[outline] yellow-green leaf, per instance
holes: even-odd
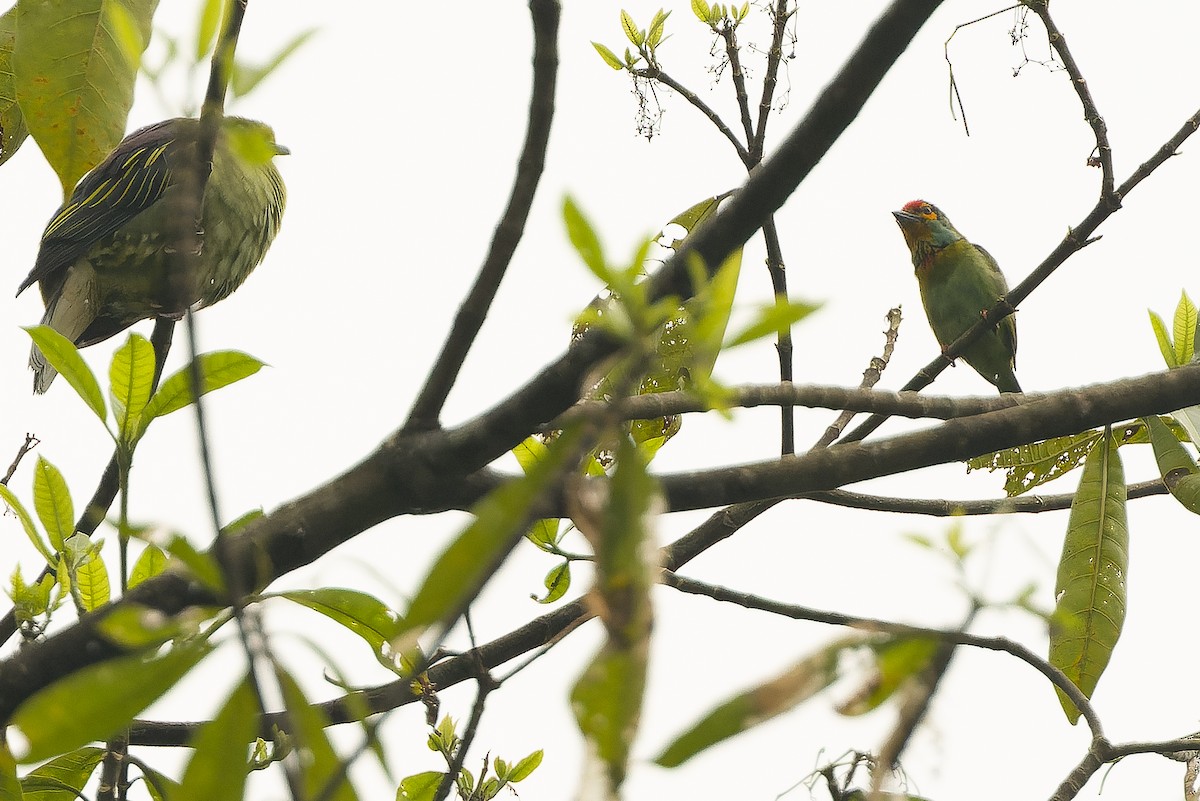
[[[1198,316],[1197,309],[1184,291],[1177,306],[1173,321],[1174,347],[1175,364],[1181,366],[1189,363],[1193,360],[1194,344]]]
[[[52,0],[20,0],[17,5],[17,35],[12,61],[16,95],[31,134],[60,179],[66,197],[80,178],[115,147],[124,135],[128,113],[132,104],[136,67],[128,62],[129,35],[122,35],[112,22],[117,14],[122,15],[121,30],[130,29],[138,32],[143,47],[150,39],[152,18],[158,0],[75,0],[68,6]],[[121,6],[119,12],[111,11],[114,4]]]
[[[201,396],[256,374],[265,364],[249,354],[230,350],[201,354],[198,359],[201,376]],[[139,436],[144,432],[150,421],[186,407],[194,402],[189,365],[162,381],[158,390],[149,401],[141,417]]]
[[[33,492],[35,509],[39,519],[46,531],[52,547],[56,551],[61,551],[65,540],[74,534],[75,517],[72,500],[65,480],[61,473],[54,465],[39,455],[34,472]]]
[[[616,70],[620,70],[624,69],[624,64],[619,57],[603,44],[593,41],[592,45],[607,65]]]
[[[76,748],[94,740],[104,740],[128,724],[132,718],[169,689],[212,649],[206,643],[192,643],[175,648],[163,656],[151,658],[138,654],[112,659],[80,669],[35,694],[18,707],[10,722],[19,728],[28,743],[28,750],[19,760],[26,763],[40,761]]]
[[[153,347],[147,339],[139,334],[131,333],[124,344],[114,353],[110,368],[110,390],[114,414],[120,440],[128,446],[134,444],[142,429],[140,421],[150,397],[156,364],[156,359]]]
[[[240,801],[243,797],[246,777],[248,773],[247,746],[253,740],[257,730],[259,712],[255,696],[248,679],[243,679],[236,687],[214,719],[203,725],[189,744],[194,750],[180,784],[171,795],[171,801]]]
[[[84,361],[73,343],[55,330],[46,325],[37,325],[24,328],[47,361],[70,385],[102,422],[106,420],[106,408],[98,380]]]
[[[4,501],[14,513],[20,522],[24,531],[34,546],[43,555],[48,565],[54,565],[56,562],[54,549],[48,546],[39,533],[28,511],[6,485],[0,483],[0,500]]]
[[[16,96],[12,66],[12,58],[16,37],[16,5],[0,17],[0,166],[15,154],[28,135],[28,130]]]

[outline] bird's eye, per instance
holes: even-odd
[[[927,215],[931,216],[934,214],[932,206],[926,204],[921,207],[921,211],[922,215]]]

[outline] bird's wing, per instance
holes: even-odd
[[[990,282],[990,287],[995,293],[996,300],[1008,294],[1007,283],[994,257],[980,245],[973,245],[983,256],[990,269],[988,277]],[[1003,339],[1013,355],[1013,362],[1015,365],[1015,356],[1017,345],[1017,334],[1014,314],[1010,314],[1000,322],[996,329],[999,336]]]
[[[142,129],[129,136],[99,165],[87,174],[76,187],[70,198],[58,211],[46,227],[34,268],[18,288],[18,295],[31,285],[65,268],[87,252],[97,241],[115,231],[160,199],[172,180],[170,165],[176,130],[169,120]]]

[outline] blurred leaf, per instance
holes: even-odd
[[[93,772],[103,759],[106,749],[92,746],[86,746],[54,758],[31,771],[21,780],[21,788],[24,792],[26,801],[70,801],[83,796],[83,790]],[[0,796],[6,800],[13,797],[0,790]],[[7,755],[8,760],[12,759],[11,755]]]
[[[137,603],[126,603],[120,605],[98,622],[97,626],[102,635],[111,642],[129,650],[141,649],[162,644],[183,633],[183,625],[180,620],[167,615],[158,610]]]
[[[760,308],[754,320],[726,343],[724,348],[731,348],[770,336],[775,336],[790,329],[793,325],[819,309],[821,305],[799,302],[786,302]]]
[[[157,0],[73,0],[68,9],[63,3],[22,1],[17,4],[17,35],[12,61],[15,90],[29,131],[59,177],[66,198],[80,178],[114,149],[124,135],[128,113],[132,104],[136,65],[129,65],[129,31],[138,33],[142,48],[149,39]],[[121,19],[119,26],[126,36],[114,29],[114,19]]]
[[[26,124],[16,97],[12,64],[12,56],[15,45],[16,31],[16,5],[0,17],[0,166],[15,154],[28,135]]]
[[[17,776],[16,762],[6,744],[0,743],[0,797],[10,801],[23,801],[23,787]]]
[[[828,687],[837,678],[840,653],[848,648],[861,646],[863,635],[854,634],[834,641],[802,659],[781,674],[720,704],[685,732],[674,739],[654,761],[662,767],[677,767],[702,751],[791,709]]]
[[[591,747],[589,752],[602,762],[610,793],[615,795],[625,776],[630,750],[640,719],[652,622],[650,595],[656,569],[657,550],[653,548],[649,517],[657,496],[657,486],[632,442],[623,438],[618,443],[616,468],[608,485],[598,485],[594,493],[580,493],[578,508],[572,517],[595,551],[595,580],[593,604],[608,633],[608,639],[573,688],[570,699],[578,725]]]
[[[4,501],[14,513],[21,523],[23,529],[33,545],[44,557],[48,565],[54,565],[56,561],[53,549],[48,546],[39,533],[29,513],[17,498],[6,485],[0,484],[0,500]]]
[[[874,654],[874,670],[857,693],[839,706],[838,710],[842,715],[853,716],[862,715],[879,707],[888,700],[911,679],[924,671],[937,651],[938,642],[932,639],[895,635],[874,639],[868,644]]]
[[[512,766],[508,772],[507,781],[514,783],[519,782],[529,777],[542,763],[544,754],[543,750],[539,749],[531,753]]]
[[[160,548],[152,544],[147,544],[134,564],[127,583],[129,589],[132,589],[144,581],[161,573],[165,568],[168,561],[166,553]]]
[[[74,749],[94,740],[104,740],[128,724],[130,720],[169,689],[212,649],[208,644],[196,642],[177,647],[162,656],[150,658],[137,654],[116,658],[82,668],[38,692],[18,707],[10,722],[21,730],[29,745],[28,751],[19,760],[26,763],[35,762]]]
[[[202,379],[201,384],[201,395],[232,384],[258,372],[265,364],[252,356],[239,351],[216,351],[198,356]],[[146,407],[141,419],[139,435],[144,432],[150,421],[186,407],[194,402],[191,386],[190,365],[164,379]]]
[[[106,409],[99,383],[95,376],[80,355],[74,344],[49,326],[39,325],[24,328],[50,365],[55,368],[104,424],[106,418]]]
[[[131,449],[143,429],[140,420],[150,398],[156,364],[156,359],[153,347],[147,339],[136,333],[130,333],[124,344],[114,354],[110,368],[110,395],[120,441]]]
[[[133,17],[127,7],[118,2],[103,5],[104,25],[123,61],[125,69],[136,75],[140,65],[142,54],[148,43],[148,36],[143,36],[140,30],[138,20]]]
[[[591,272],[605,284],[612,284],[614,276],[605,259],[600,241],[595,231],[573,199],[569,196],[564,198],[562,213],[569,240],[580,257]]]
[[[232,73],[230,87],[233,96],[240,97],[247,95],[257,87],[261,82],[275,71],[316,33],[316,29],[308,29],[297,35],[291,40],[265,64],[257,66],[239,62],[235,63]]]
[[[225,591],[224,577],[220,567],[212,555],[198,551],[184,536],[176,534],[169,541],[166,548],[167,552],[184,564],[198,580],[219,595]]]
[[[211,53],[222,18],[225,0],[203,0],[197,28],[197,38],[195,43],[194,58],[195,63],[199,64]]]
[[[501,485],[472,508],[474,519],[439,556],[413,598],[405,618],[405,632],[411,640],[427,627],[457,614],[469,598],[476,594],[524,532],[534,503],[578,456],[577,450],[581,435],[579,427],[569,427],[563,431],[551,446],[547,455],[532,466],[526,476]],[[407,651],[413,642],[400,641],[397,650]]]
[[[204,724],[190,743],[194,753],[184,772],[180,785],[172,792],[170,801],[238,801],[243,798],[246,778],[249,771],[247,746],[254,739],[258,726],[258,706],[250,682],[247,677],[237,685],[214,719]]]
[[[65,540],[74,534],[75,519],[72,500],[65,480],[60,471],[51,463],[39,455],[34,471],[33,493],[35,509],[39,519],[46,531],[52,547],[55,551],[61,551]]]
[[[302,771],[301,786],[305,798],[320,798],[329,801],[357,801],[357,796],[344,771],[340,759],[330,744],[326,731],[330,724],[329,718],[307,699],[296,682],[286,671],[277,670],[276,675],[279,681],[289,720],[295,728],[290,734],[301,757],[299,762]],[[331,791],[327,791],[326,787],[339,773],[341,777]]]
[[[1088,455],[1072,507],[1057,576],[1055,594],[1057,601],[1050,632],[1049,661],[1064,672],[1089,699],[1119,639],[1126,611],[1126,576],[1128,565],[1128,533],[1126,513],[1126,489],[1123,470],[1115,439],[1105,436]],[[1069,721],[1076,724],[1080,713],[1061,691],[1056,690]]]

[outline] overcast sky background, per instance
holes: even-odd
[[[260,0],[250,5],[238,53],[260,62],[303,29],[319,32],[281,71],[228,111],[269,121],[293,154],[278,161],[290,194],[282,231],[267,259],[233,298],[197,316],[203,349],[242,348],[272,367],[208,400],[222,511],[227,520],[257,506],[270,510],[354,464],[400,424],[478,266],[508,192],[528,108],[531,37],[525,4],[496,1],[414,11],[404,4],[348,2],[337,7]],[[943,44],[955,27],[1000,8],[977,2],[946,2],[885,79],[864,111],[777,215],[793,297],[825,304],[795,329],[797,381],[853,385],[882,345],[886,311],[902,303],[906,317],[883,388],[897,388],[938,352],[922,314],[908,254],[890,211],[919,196],[940,205],[967,237],[989,248],[1015,286],[1095,203],[1101,173],[1085,165],[1094,141],[1065,73],[1028,63],[1012,40],[1013,10],[958,32],[950,50],[972,135],[951,115]],[[589,41],[624,49],[616,3],[566,3],[561,32],[557,116],[545,175],[524,241],[444,414],[448,424],[468,419],[519,386],[566,347],[572,318],[599,289],[565,242],[559,208],[567,192],[589,213],[614,261],[696,201],[740,184],[741,166],[723,138],[679,97],[659,89],[664,114],[653,142],[638,137],[630,80],[601,63]],[[846,749],[875,750],[895,719],[892,706],[853,720],[829,711],[854,690],[843,686],[671,772],[648,761],[698,714],[843,633],[813,624],[785,621],[660,589],[649,692],[625,797],[774,799]],[[1104,239],[1074,257],[1020,307],[1017,373],[1026,391],[1049,391],[1162,369],[1146,307],[1169,319],[1182,289],[1196,295],[1197,141],[1190,141],[1100,229]],[[925,625],[953,627],[968,608],[949,563],[906,542],[904,534],[942,535],[946,521],[861,513],[792,501],[687,566],[685,574],[789,602]],[[1014,658],[961,649],[924,727],[903,759],[915,791],[932,798],[1046,797],[1087,750],[1088,732],[1068,725],[1047,682]],[[1160,497],[1130,503],[1129,610],[1125,633],[1093,699],[1112,740],[1166,739],[1200,729],[1191,598],[1199,549],[1195,519]],[[1056,1],[1054,12],[1107,120],[1119,183],[1197,108],[1196,4]],[[565,701],[568,689],[600,640],[591,623],[493,695],[469,767],[487,752],[511,760],[544,747],[545,763],[518,791],[526,800],[566,798],[577,783],[583,750]],[[42,314],[35,291],[15,299],[0,294],[0,465],[31,431],[83,504],[111,451],[106,434],[61,379],[44,398],[31,396],[25,332]],[[288,587],[358,585],[401,608],[465,514],[391,520],[279,584]],[[982,544],[968,575],[971,588],[999,602],[1034,582],[1036,602],[1049,609],[1066,512],[965,521],[966,537]],[[190,413],[157,421],[135,460],[130,515],[210,540]],[[793,125],[859,40],[882,4],[805,3],[795,20],[768,149]],[[777,452],[776,411],[690,417],[653,466],[664,472],[767,458]],[[27,275],[44,224],[61,200],[52,174],[31,141],[3,170],[9,201],[0,220],[10,288]],[[352,683],[386,682],[365,647],[307,612],[269,605],[269,618],[302,683],[318,698],[334,697],[301,637],[335,649]],[[712,76],[711,34],[678,2],[659,53],[665,68],[736,124],[729,74]],[[554,561],[523,546],[472,610],[477,635],[489,641],[545,610],[528,600]],[[978,498],[1000,496],[1003,479],[950,466],[853,487],[864,491],[921,497]],[[165,719],[209,716],[240,668],[236,649],[228,648],[153,713]],[[1113,768],[1104,787],[1108,798],[1178,796],[1184,766],[1139,756]],[[440,767],[425,745],[418,708],[398,711],[384,728],[395,777]],[[765,342],[721,357],[715,374],[728,384],[777,379],[774,348]],[[979,616],[975,631],[1013,637],[1045,653],[1044,625],[1025,613],[992,611]],[[758,241],[747,247],[733,325],[771,297]],[[5,577],[16,563],[35,575],[38,560],[12,516],[0,519]],[[985,381],[962,365],[943,374],[932,390],[954,395],[991,394]],[[158,25],[190,40],[195,3],[163,0]],[[142,85],[129,130],[171,113]],[[798,446],[814,442],[835,414],[798,411]],[[671,542],[707,516],[696,512],[662,519],[658,537]],[[1153,477],[1147,449],[1122,450],[1129,482]],[[355,770],[365,799],[391,784],[365,759]],[[465,721],[472,693],[457,687],[443,692],[443,710]],[[1030,15],[1029,57],[1048,58],[1044,32]],[[104,374],[118,339],[86,352],[93,369]],[[251,798],[283,797],[273,778],[256,776]],[[658,4],[626,0],[623,6],[645,27]],[[740,36],[747,48],[766,46],[766,25],[753,25]],[[11,482],[19,496],[29,498],[31,458]],[[180,755],[148,750],[147,761],[170,768]],[[756,93],[763,60],[744,53]],[[924,426],[892,420],[876,437]],[[164,88],[172,99],[188,92],[178,74]],[[181,328],[168,370],[184,363]],[[1078,473],[1045,491],[1072,492]]]

